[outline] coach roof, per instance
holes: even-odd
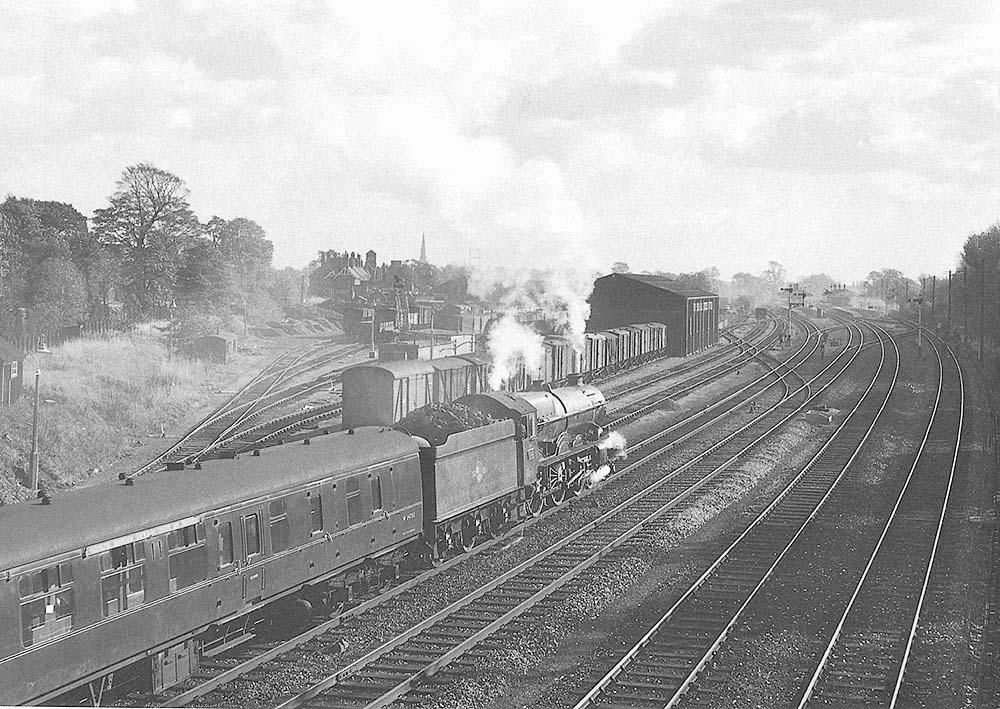
[[[72,489],[53,495],[51,505],[42,505],[37,502],[0,506],[0,574],[23,565],[197,515],[300,487],[329,478],[342,476],[387,462],[416,458],[417,447],[410,437],[398,431],[368,427],[312,438],[311,445],[289,444],[263,449],[258,457],[247,455],[237,459],[205,461],[202,470],[189,469],[151,474],[137,478],[134,485],[102,484]]]
[[[386,374],[395,379],[403,378],[415,375],[432,374],[434,369],[429,360],[414,359],[416,360],[397,360],[378,363],[356,365],[343,370],[342,379],[358,376],[369,376],[374,372]]]

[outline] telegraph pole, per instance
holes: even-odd
[[[952,271],[949,269],[948,276],[948,287],[947,291],[948,311],[947,319],[948,325],[948,335],[950,340],[952,329]]]
[[[788,299],[787,323],[786,328],[786,338],[790,343],[791,337],[791,329],[790,318],[792,305],[791,300],[796,284],[789,285],[791,286],[781,288],[780,291],[787,293]]]
[[[918,326],[917,339],[918,359],[923,360],[922,349],[922,306],[924,302],[923,295],[909,300],[909,302],[918,304]]]
[[[968,293],[967,276],[968,264],[964,264],[962,269],[963,281],[963,285],[962,289],[963,295],[963,342],[968,340]]]
[[[39,488],[38,453],[38,415],[40,392],[40,367],[36,367],[35,378],[35,385],[33,409],[32,436],[32,443],[30,457],[31,490],[37,495]]]

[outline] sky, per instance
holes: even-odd
[[[197,217],[252,218],[268,232],[277,266],[305,266],[322,249],[378,251],[379,260],[417,258],[424,233],[431,263],[608,270],[618,260],[639,271],[689,272],[715,266],[725,278],[742,271],[759,274],[775,259],[794,277],[823,272],[848,282],[884,266],[910,274],[943,273],[953,266],[966,237],[1000,221],[1000,4],[989,0],[848,0],[712,2],[546,2],[513,0],[437,2],[334,2],[70,0],[63,2],[0,1],[0,193],[70,203],[87,216],[104,206],[125,166],[147,161],[184,179]]]

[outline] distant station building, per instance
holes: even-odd
[[[660,322],[667,326],[667,349],[670,356],[686,356],[717,344],[719,333],[719,295],[704,290],[685,287],[675,281],[659,276],[624,273],[615,273],[597,279],[590,297],[591,313],[587,326],[588,332],[599,332],[637,323]]]
[[[25,354],[5,341],[0,340],[0,406],[11,405],[18,400],[23,390],[23,362]]]

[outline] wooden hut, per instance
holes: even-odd
[[[226,364],[235,359],[237,348],[237,339],[235,335],[223,333],[202,336],[195,339],[194,344],[194,353],[196,358],[208,361]]]

